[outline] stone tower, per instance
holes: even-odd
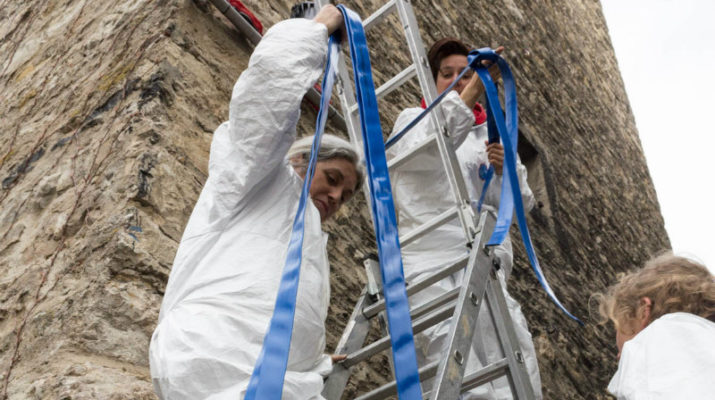
[[[106,2],[79,0],[1,1],[0,10],[0,399],[154,399],[148,368],[148,345],[179,239],[207,174],[208,152],[213,130],[226,118],[232,85],[245,66],[253,48],[207,0],[141,0]],[[598,0],[494,1],[415,0],[414,4],[425,44],[445,35],[460,37],[474,46],[505,46],[519,89],[522,143],[520,150],[539,203],[528,219],[545,274],[566,306],[588,323],[583,329],[566,318],[549,302],[530,271],[515,227],[515,269],[508,288],[522,305],[537,347],[545,399],[607,399],[605,387],[616,366],[613,330],[595,325],[588,312],[588,296],[612,282],[616,273],[639,265],[650,255],[670,245]],[[328,225],[333,273],[328,350],[334,346],[363,283],[362,259],[375,248],[369,217],[360,198]],[[392,19],[384,30],[368,35],[378,84],[408,61]],[[267,27],[288,16],[294,1],[243,1]],[[385,355],[359,370],[345,397],[386,380]],[[388,130],[400,109],[420,101],[414,87],[381,101],[383,127]],[[306,103],[298,133],[310,133],[316,112]],[[378,2],[371,0],[346,4],[364,16],[377,9]]]

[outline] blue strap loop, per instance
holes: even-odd
[[[293,326],[303,247],[305,210],[309,195],[309,189],[312,182],[320,142],[327,118],[328,105],[334,84],[336,73],[336,61],[338,57],[339,37],[333,34],[329,40],[328,58],[322,84],[323,89],[316,123],[315,136],[312,146],[308,167],[303,185],[288,247],[286,261],[280,283],[273,315],[267,332],[265,336],[262,349],[253,371],[244,400],[280,400],[288,361]]]
[[[515,82],[511,71],[507,63],[493,49],[486,48],[471,51],[468,56],[468,62],[470,67],[474,68],[484,84],[487,100],[487,113],[492,117],[504,147],[505,161],[500,202],[496,226],[492,235],[487,245],[500,245],[508,233],[514,211],[516,211],[517,221],[532,269],[543,288],[554,303],[567,315],[582,325],[581,321],[567,310],[558,299],[548,283],[539,264],[529,232],[525,215],[517,171],[518,121],[518,115]],[[497,64],[501,72],[505,92],[504,96],[506,112],[506,117],[500,106],[497,88],[493,81],[486,65],[481,61],[489,61]],[[483,191],[484,194],[487,189],[486,182]]]
[[[337,6],[343,13],[348,36],[361,124],[373,215],[385,299],[388,318],[388,327],[391,339],[396,381],[399,399],[414,400],[422,399],[409,307],[405,285],[396,218],[385,152],[385,146],[377,106],[377,101],[366,40],[362,22],[357,14],[341,5]]]

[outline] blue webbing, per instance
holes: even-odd
[[[478,73],[485,87],[488,101],[488,112],[492,115],[504,147],[505,160],[500,203],[496,226],[490,240],[487,245],[499,245],[508,233],[514,211],[516,211],[517,221],[530,262],[539,282],[553,302],[567,315],[582,325],[584,324],[566,309],[558,299],[548,283],[539,264],[530,236],[525,216],[517,172],[518,115],[515,83],[509,66],[496,52],[488,48],[471,51],[468,56],[469,65]],[[497,89],[486,66],[481,62],[486,60],[497,64],[501,72],[505,94],[506,122],[504,115],[501,111]],[[485,185],[483,192],[487,189]]]
[[[244,400],[280,400],[288,361],[294,318],[302,255],[305,210],[317,158],[321,138],[327,118],[328,105],[335,79],[339,37],[332,35],[329,41],[329,51],[323,80],[321,98],[309,163],[301,193],[297,212],[293,224],[293,228],[273,314],[268,330],[265,336],[262,349],[253,371]]]
[[[385,147],[380,123],[368,49],[362,23],[358,15],[341,5],[337,6],[343,13],[348,36],[361,124],[373,215],[386,306],[388,318],[388,327],[391,339],[396,382],[399,398],[405,400],[422,399],[409,307],[405,285],[396,218],[385,152]]]
[[[427,107],[412,121],[399,132],[390,138],[385,144],[385,148],[389,148],[402,138],[403,135],[405,134],[421,121],[426,115],[440,103],[443,99],[454,87],[462,78],[469,69],[469,67],[465,67],[462,71],[457,77],[443,92],[439,94],[437,98]]]

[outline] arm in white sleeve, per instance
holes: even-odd
[[[440,104],[444,113],[446,128],[450,134],[448,138],[455,148],[461,145],[468,134],[474,122],[474,116],[472,112],[461,99],[456,91],[452,91],[445,96]],[[388,150],[388,157],[393,157],[410,149],[429,136],[432,132],[430,120],[430,116],[425,116],[420,122],[409,131],[396,143]],[[390,138],[398,133],[424,110],[420,108],[411,108],[403,111],[398,117],[394,125]]]
[[[300,104],[304,95],[320,76],[327,55],[327,29],[325,25],[304,19],[291,19],[277,24],[269,30],[253,52],[248,67],[240,76],[234,87],[229,109],[229,121],[221,125],[214,134],[209,164],[209,183],[219,202],[229,208],[260,182],[273,170],[283,163],[286,154],[295,137],[295,129],[300,113]]]
[[[525,212],[529,212],[533,207],[535,203],[535,198],[528,184],[527,177],[527,169],[521,162],[517,154],[517,174],[519,179],[519,183],[524,209]],[[487,190],[487,193],[485,197],[485,204],[491,205],[497,207],[500,201],[502,181],[502,176],[500,176],[495,173],[491,182]]]

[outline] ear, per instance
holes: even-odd
[[[640,299],[638,320],[640,327],[640,329],[644,329],[651,321],[652,300],[648,297],[644,297]]]
[[[306,158],[304,154],[298,154],[289,158],[289,162],[293,167],[296,173],[304,180],[307,172],[307,168],[305,166],[306,162],[305,161]]]

